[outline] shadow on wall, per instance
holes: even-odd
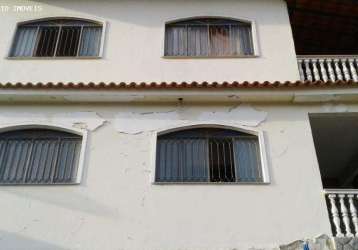
[[[60,187],[60,192],[57,192],[58,185],[52,187],[37,189],[34,187],[27,186],[23,188],[19,187],[8,189],[5,187],[0,191],[3,193],[7,193],[18,197],[22,199],[26,199],[30,201],[36,200],[45,204],[86,213],[98,216],[112,218],[118,216],[115,210],[105,205],[101,204],[94,200],[89,197],[72,190],[71,187]]]
[[[8,232],[6,231],[0,230],[0,249],[13,250],[62,250],[69,249],[64,247],[63,247],[46,242],[42,240],[26,237],[17,233]]]

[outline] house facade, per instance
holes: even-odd
[[[343,9],[357,10],[357,4],[328,2],[317,5],[303,1],[261,0],[115,1],[1,0],[0,49],[0,205],[2,210],[0,230],[0,249],[164,249],[273,249],[283,244],[320,235],[334,236],[338,239],[353,238],[358,231],[356,204],[356,154],[358,98],[358,62],[354,45],[355,34],[330,24],[330,20],[353,23],[357,22],[355,15],[345,17]],[[334,44],[325,36],[337,34]]]

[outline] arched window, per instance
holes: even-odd
[[[170,133],[158,136],[157,145],[156,170],[156,182],[210,182],[219,183],[252,182],[264,182],[263,177],[259,142],[257,136],[237,131],[214,128],[196,128]]]
[[[10,54],[10,57],[95,57],[99,56],[101,44],[102,30],[102,25],[96,22],[72,19],[50,19],[52,20],[47,20],[28,22],[18,25]]]
[[[252,26],[250,22],[245,22],[228,19],[214,18],[197,18],[183,21],[168,23],[165,30],[165,56],[203,57],[212,56],[216,57],[225,56],[232,56],[253,55],[254,51],[252,33]]]
[[[47,129],[25,129],[21,130],[16,130],[0,133],[0,184],[69,184],[76,183],[82,140],[82,136],[66,132]]]

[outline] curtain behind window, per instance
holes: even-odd
[[[249,24],[231,20],[226,23],[222,20],[214,22],[210,22],[206,19],[200,22],[200,18],[199,21],[195,20],[169,24],[166,26],[165,49],[165,56],[231,56],[248,55],[254,55],[251,25]]]
[[[207,55],[209,50],[208,45],[208,33],[207,26],[189,26],[187,27],[188,39],[188,47],[187,51],[188,51],[187,55],[190,56],[205,56]]]

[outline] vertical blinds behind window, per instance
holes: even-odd
[[[216,20],[206,19],[204,20],[197,20],[174,23],[166,25],[166,32],[165,55],[170,56],[224,56],[247,55],[253,55],[253,44],[251,26],[250,24],[234,21]]]
[[[16,57],[20,56],[27,57],[32,57],[35,46],[37,37],[38,29],[37,27],[18,27],[14,40],[11,56],[16,56]]]
[[[74,183],[76,179],[82,140],[80,136],[64,132],[47,130],[30,129],[26,130],[12,131],[0,134],[0,184],[42,184],[65,183]]]
[[[255,182],[259,181],[259,182],[263,181],[262,173],[262,169],[260,157],[260,151],[258,141],[256,138],[243,138],[234,140],[234,145],[236,168],[237,175],[242,182]]]
[[[182,182],[186,181],[197,182],[207,182],[209,174],[208,164],[209,160],[208,155],[208,142],[204,139],[166,139],[158,141],[157,150],[157,180],[165,182]]]
[[[158,137],[157,146],[156,171],[156,181],[161,182],[263,182],[259,144],[257,136],[247,135],[240,132],[216,129],[195,129],[172,133]]]
[[[101,46],[102,28],[100,27],[84,27],[83,30],[80,45],[79,55],[82,56],[96,56],[99,54],[100,46]]]

